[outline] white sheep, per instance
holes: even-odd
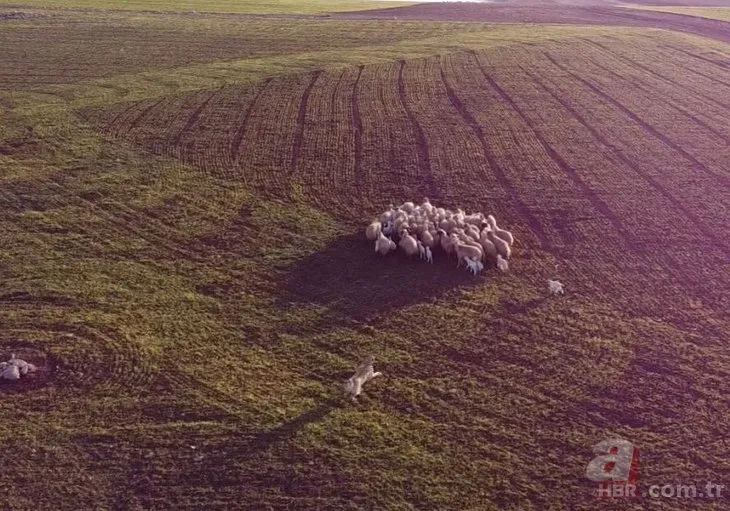
[[[560,294],[564,294],[564,287],[562,283],[558,281],[549,279],[548,282],[548,289],[549,293],[553,295]]]
[[[368,356],[366,360],[357,368],[355,373],[344,385],[345,391],[347,395],[350,395],[352,400],[356,402],[356,397],[360,395],[364,384],[374,378],[382,375],[382,372],[374,372],[373,364],[375,360],[373,356]]]
[[[498,254],[496,247],[488,238],[487,234],[483,231],[479,241],[484,251],[485,261],[496,261]]]
[[[450,254],[454,252],[454,247],[453,243],[451,239],[445,230],[439,228],[438,232],[440,245],[446,254]]]
[[[432,264],[433,262],[433,257],[432,252],[430,247],[426,246],[425,248],[425,252],[426,260],[429,264]]]
[[[497,251],[504,259],[509,259],[511,255],[511,250],[510,246],[507,241],[506,241],[501,238],[496,236],[494,230],[489,230],[487,234],[490,241],[494,244]]]
[[[489,215],[486,220],[490,225],[491,229],[495,234],[497,236],[507,242],[511,246],[514,242],[514,237],[510,232],[500,228],[497,225],[495,217],[493,215]]]
[[[425,230],[420,234],[420,238],[422,242],[426,247],[430,247],[433,248],[435,244],[434,237],[431,231],[431,227],[429,224],[429,229]]]
[[[393,206],[393,204],[390,204],[387,211],[383,212],[380,216],[380,221],[383,225],[387,222],[392,222],[390,221],[394,220],[395,210]]]
[[[458,241],[458,238],[454,240],[456,238],[455,234],[451,236],[454,241],[454,247],[456,251],[458,260],[457,261],[457,267],[461,266],[462,261],[463,261],[467,258],[471,258],[477,260],[481,260],[483,256],[481,249],[474,246],[468,245]]]
[[[410,235],[408,230],[404,228],[402,236],[399,242],[399,247],[405,252],[407,256],[411,257],[419,253],[418,243],[414,237]]]
[[[458,238],[463,244],[468,245],[474,247],[479,250],[480,254],[481,254],[480,259],[481,261],[484,257],[484,250],[482,246],[479,242],[475,241],[469,236],[464,233],[463,230],[458,230],[455,234]]]
[[[413,202],[404,202],[399,208],[407,213],[413,213],[415,206]]]
[[[475,241],[479,241],[480,239],[480,232],[478,228],[471,224],[467,224],[466,228],[465,233]]]
[[[383,235],[382,231],[375,243],[375,252],[383,256],[387,255],[391,251],[396,249],[395,241],[394,242]]]
[[[479,227],[483,221],[485,217],[484,217],[483,213],[480,212],[475,214],[466,215],[465,220],[466,223],[469,224]]]
[[[507,272],[509,269],[509,265],[507,260],[503,258],[499,254],[497,255],[496,264],[497,268],[502,272]]]
[[[366,229],[366,236],[369,241],[375,241],[382,230],[382,223],[376,220],[371,223]]]

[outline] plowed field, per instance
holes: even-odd
[[[477,23],[235,18],[178,19],[171,15],[66,12],[55,18],[0,20],[0,84],[0,361],[16,352],[42,367],[35,379],[0,383],[0,441],[8,461],[0,474],[7,509],[596,509],[595,485],[584,477],[595,443],[620,436],[639,446],[641,486],[730,484],[726,427],[730,414],[730,49],[718,39],[648,28],[493,25]],[[437,250],[433,266],[397,255],[377,258],[362,228],[389,203],[425,198],[441,206],[493,213],[517,238],[509,273],[472,276]],[[728,495],[717,499],[650,498],[614,503],[619,509],[725,509]],[[384,376],[367,384],[358,405],[344,399],[339,385],[368,353]],[[565,283],[565,296],[548,297],[547,278]],[[114,47],[125,47],[136,57],[112,59]],[[184,50],[173,43],[197,35]],[[100,50],[83,53],[90,40]]]

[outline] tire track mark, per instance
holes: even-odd
[[[703,121],[687,110],[675,103],[670,101],[664,100],[665,103],[686,116],[696,123],[712,133],[725,142],[730,144],[730,138]],[[628,84],[637,88],[647,94],[653,94],[656,92],[650,89],[651,86],[644,81],[633,78],[633,80],[637,81],[647,87],[643,87],[608,68],[591,59],[591,64],[618,79]]]
[[[423,129],[409,105],[407,101],[403,72],[406,64],[405,60],[399,60],[398,85],[398,90],[400,101],[413,128],[416,136],[416,146],[419,163],[419,168],[427,174],[423,178],[426,183],[430,196],[440,201],[441,193],[435,182],[431,167],[428,143]]]
[[[292,169],[296,168],[298,161],[300,157],[305,128],[307,104],[309,99],[310,93],[322,72],[321,69],[313,73],[311,80],[304,92],[300,101],[296,128],[292,145],[291,166]]]
[[[262,86],[250,103],[247,108],[240,126],[238,128],[231,143],[229,152],[232,161],[238,161],[238,156],[240,152],[241,145],[249,124],[251,114],[254,108],[272,80],[272,78],[269,78],[264,81]]]
[[[358,74],[353,86],[351,103],[352,107],[351,113],[354,130],[354,167],[355,179],[357,190],[362,197],[364,190],[365,180],[362,174],[363,153],[362,140],[362,134],[363,128],[359,101],[358,90],[359,84],[364,67],[364,65],[358,66]]]
[[[679,52],[691,57],[697,59],[704,61],[721,68],[722,70],[727,72],[730,68],[730,64],[723,63],[691,52],[671,45],[662,45],[661,48],[668,48],[677,52]]]
[[[174,138],[172,143],[173,147],[177,147],[179,145],[183,135],[198,121],[200,116],[202,112],[208,104],[213,97],[222,91],[222,88],[212,92],[191,115],[183,127]]]
[[[555,163],[568,177],[589,201],[593,207],[603,215],[612,225],[622,239],[633,252],[637,252],[636,243],[630,231],[610,208],[584,180],[576,170],[566,162],[563,158],[546,140],[519,106],[515,102],[486,72],[477,53],[473,51],[471,53],[477,65],[487,82],[518,115],[528,127],[549,156]]]
[[[489,149],[484,130],[462,102],[449,83],[444,72],[441,62],[439,60],[440,75],[448,96],[449,101],[453,107],[470,127],[479,141],[483,151],[485,159],[492,170],[501,186],[515,203],[518,214],[525,220],[544,250],[552,251],[553,247],[541,224],[521,199],[519,194]]]
[[[151,105],[143,109],[141,113],[137,115],[129,125],[126,131],[127,136],[132,130],[136,129],[141,121],[145,117],[155,108],[168,98],[167,96],[163,96],[158,100]]]
[[[720,250],[730,256],[728,249],[714,234],[710,232],[694,214],[688,210],[655,179],[642,170],[633,162],[617,147],[603,137],[594,126],[593,126],[578,112],[563,99],[544,84],[538,77],[527,71],[525,71],[533,80],[538,86],[545,90],[561,104],[567,110],[602,144],[611,150],[612,154],[631,169],[655,189],[676,208],[693,221],[702,234],[709,239],[713,240]]]
[[[131,218],[129,214],[118,210],[115,215],[99,205],[95,202],[85,198],[77,193],[73,192],[71,187],[66,186],[51,175],[46,182],[51,186],[59,190],[60,196],[64,196],[76,201],[106,220],[120,235],[136,237],[146,241],[152,247],[167,249],[171,253],[193,260],[199,259],[195,253],[190,249],[187,250],[178,246],[171,240],[165,236],[152,232],[141,229],[137,226],[138,222],[133,222],[133,216],[138,216],[136,212]],[[146,226],[151,223],[151,219],[146,217],[148,221],[144,222]],[[93,230],[88,233],[94,235]]]
[[[543,52],[551,63],[583,84],[597,94],[603,99],[617,108],[632,120],[638,124],[643,130],[680,154],[697,168],[720,182],[726,187],[730,187],[730,182],[727,177],[718,174],[708,168],[685,150],[637,115],[627,107],[611,96],[606,93],[589,81],[577,75],[556,61],[548,52]]]
[[[705,78],[715,83],[724,87],[730,87],[730,83],[724,81],[711,76],[704,73],[688,67],[682,67],[682,69],[689,72]]]
[[[138,103],[133,103],[129,105],[128,104],[125,108],[121,108],[119,112],[114,116],[112,120],[107,123],[103,128],[103,131],[107,132],[111,132],[111,127],[115,125],[121,117],[125,115],[138,105]]]
[[[682,90],[686,90],[686,85],[665,76],[642,64],[630,58],[617,53],[605,46],[589,39],[580,39],[583,41],[598,48],[612,57],[624,62],[628,65],[643,70],[656,78],[681,88]],[[729,110],[730,106],[700,92],[693,91],[694,94],[716,105],[724,110]]]

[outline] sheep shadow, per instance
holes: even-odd
[[[432,301],[450,290],[465,286],[474,286],[484,281],[484,274],[475,277],[463,268],[457,270],[455,258],[449,258],[437,248],[434,252],[432,265],[417,258],[409,260],[400,250],[383,257],[374,252],[374,244],[366,240],[361,233],[340,236],[324,249],[298,261],[288,268],[281,297],[283,308],[295,303],[313,303],[325,306],[331,310],[359,321],[369,319],[388,311],[427,301]]]

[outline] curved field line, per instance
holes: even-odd
[[[358,74],[353,86],[352,93],[351,107],[352,122],[354,129],[354,170],[353,168],[357,190],[361,197],[364,191],[364,177],[362,173],[363,148],[362,143],[362,133],[363,129],[358,93],[358,89],[360,80],[364,66],[360,65],[358,68]]]
[[[542,248],[548,251],[552,250],[552,245],[541,224],[525,204],[499,164],[490,152],[484,131],[477,121],[462,102],[446,78],[441,62],[439,62],[441,80],[446,90],[449,101],[453,107],[470,127],[479,141],[483,151],[484,157],[500,185],[515,203],[518,214],[524,219],[539,241]]]
[[[143,109],[132,121],[128,126],[126,133],[128,134],[137,127],[144,117],[147,115],[155,108],[168,98],[165,96],[159,99],[149,106]]]
[[[73,378],[74,382],[84,386],[94,386],[116,391],[122,386],[128,392],[135,388],[143,392],[147,390],[154,377],[155,370],[148,354],[142,352],[138,344],[129,340],[120,341],[114,338],[117,333],[106,333],[97,328],[82,324],[58,323],[50,317],[46,320],[41,320],[41,326],[36,326],[37,320],[34,320],[34,325],[24,325],[25,321],[18,325],[3,328],[2,332],[6,332],[22,338],[36,336],[43,334],[56,337],[64,337],[64,342],[93,341],[87,344],[94,351],[84,350],[83,359],[72,365],[84,371]],[[46,345],[51,348],[61,340]]]
[[[248,106],[244,117],[235,134],[230,146],[230,156],[232,161],[238,161],[238,157],[243,139],[247,130],[251,114],[259,99],[263,94],[272,80],[272,78],[269,78],[264,81],[262,86]]]
[[[713,59],[708,58],[674,46],[665,44],[660,47],[663,48],[668,48],[677,52],[679,52],[691,57],[697,59],[704,61],[721,68],[722,70],[727,72],[730,68],[730,64],[719,62]]]
[[[398,91],[400,100],[416,136],[416,146],[419,164],[419,168],[427,173],[424,179],[431,195],[438,201],[441,197],[441,193],[435,183],[431,167],[428,143],[424,131],[417,118],[408,104],[403,73],[406,64],[405,60],[401,60],[398,73]]]
[[[93,201],[87,199],[74,192],[53,177],[49,176],[47,182],[61,191],[61,196],[65,196],[74,199],[96,213],[101,217],[107,220],[111,225],[116,227],[117,232],[137,237],[146,241],[152,246],[166,249],[170,252],[191,259],[195,259],[193,253],[188,250],[183,249],[171,243],[169,239],[158,234],[136,228],[133,222],[129,218],[129,214],[118,211],[114,215]],[[149,225],[152,220],[149,216],[145,216],[145,225]],[[124,221],[125,217],[129,221]],[[171,231],[166,228],[165,231]]]
[[[115,125],[120,118],[125,115],[137,105],[137,103],[132,103],[123,108],[103,127],[103,131],[111,132],[111,127]]]
[[[319,70],[313,73],[311,80],[304,92],[300,101],[298,114],[292,147],[291,164],[291,168],[296,168],[301,153],[305,127],[307,104],[312,89],[323,71]]]
[[[700,119],[689,111],[675,103],[667,100],[662,100],[668,105],[686,116],[698,125],[704,128],[715,135],[719,138],[727,143],[730,142],[730,138]],[[656,92],[646,87],[651,87],[650,85],[643,81],[634,77],[630,80],[597,62],[591,59],[590,60],[591,64],[618,79],[642,91],[647,94],[654,94]],[[644,86],[638,85],[636,82],[643,84]]]
[[[686,89],[686,84],[679,82],[667,77],[644,65],[628,57],[617,53],[608,47],[589,39],[582,39],[580,40],[592,45],[607,53],[614,58],[624,62],[629,65],[642,70],[648,73],[656,78],[676,86]],[[730,105],[717,100],[715,98],[705,95],[704,93],[692,91],[692,93],[716,105],[724,110],[730,110]]]
[[[172,144],[174,147],[179,145],[183,135],[197,122],[202,112],[209,103],[211,99],[219,93],[222,89],[222,88],[212,92],[201,104],[198,108],[196,108],[184,125],[174,138],[173,137]]]
[[[563,158],[547,141],[526,114],[515,102],[488,74],[484,68],[476,52],[471,52],[486,81],[520,117],[530,129],[540,144],[555,163],[569,178],[573,183],[584,195],[594,208],[609,220],[625,243],[634,251],[636,251],[636,244],[629,230],[625,227],[620,219],[610,208],[582,178],[578,172],[571,166]]]
[[[666,136],[637,115],[627,107],[611,96],[604,92],[598,87],[589,81],[577,75],[556,61],[548,52],[543,52],[551,63],[583,84],[597,94],[603,99],[617,108],[632,120],[641,126],[643,130],[680,154],[697,168],[721,182],[726,187],[730,186],[730,182],[727,177],[718,174],[708,168],[694,157]]]
[[[588,123],[586,119],[582,116],[577,111],[550,89],[538,78],[530,73],[525,71],[538,85],[549,93],[567,109],[600,143],[609,148],[616,157],[640,176],[664,197],[675,207],[693,221],[703,235],[712,240],[725,254],[730,256],[730,253],[724,243],[705,227],[693,213],[685,208],[678,200],[655,179],[642,170],[633,162],[618,148],[603,137],[594,126]]]
[[[725,87],[730,87],[730,83],[724,81],[706,74],[698,70],[687,67],[682,67],[683,70],[703,77],[708,80]]]

